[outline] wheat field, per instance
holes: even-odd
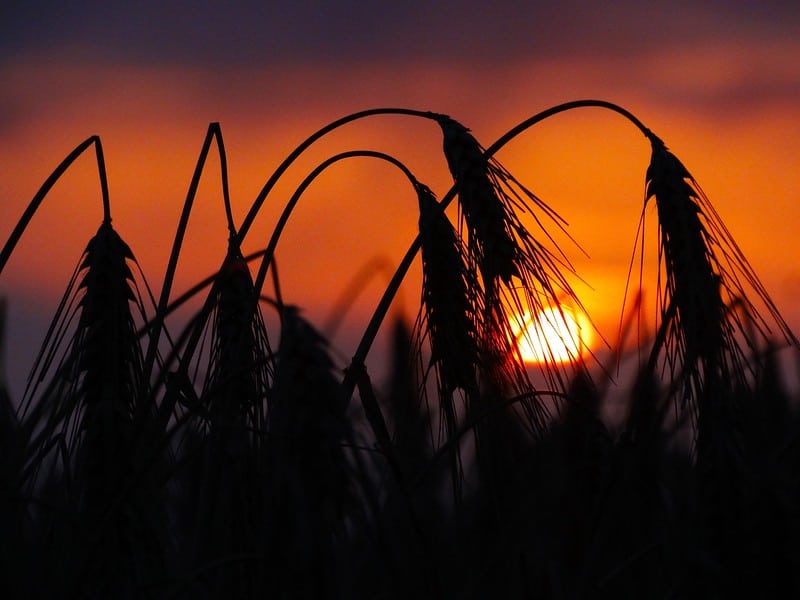
[[[4,598],[534,598],[538,599],[795,597],[800,591],[800,426],[796,393],[786,385],[787,354],[794,357],[800,344],[699,184],[666,144],[627,109],[602,100],[580,100],[555,106],[522,121],[490,146],[483,146],[464,125],[445,114],[401,108],[376,108],[347,115],[310,134],[267,179],[241,223],[235,223],[230,204],[226,156],[220,124],[209,125],[159,287],[140,268],[134,251],[115,229],[100,137],[90,136],[62,161],[33,198],[0,253],[1,271],[52,187],[81,154],[96,152],[104,216],[80,258],[40,346],[21,399],[0,388],[0,578]],[[630,367],[622,421],[613,425],[603,415],[615,366],[588,352],[564,362],[525,363],[516,340],[520,316],[581,299],[569,283],[577,274],[561,241],[570,239],[560,215],[494,158],[503,146],[547,118],[588,107],[611,110],[639,130],[651,145],[651,162],[644,176],[644,206],[656,206],[655,306],[631,303],[624,332],[640,311],[656,311],[656,323],[634,350],[617,348],[616,358]],[[309,185],[333,164],[355,158],[382,161],[402,172],[419,206],[418,234],[397,266],[344,371],[338,368],[326,337],[282,293],[276,255],[284,228]],[[348,149],[321,162],[288,199],[265,247],[249,255],[241,250],[251,226],[281,176],[315,141],[357,120],[380,119],[384,114],[424,121],[441,129],[442,146],[436,150],[453,183],[438,196],[397,157],[376,150]],[[209,277],[185,291],[172,286],[200,178],[214,149],[219,158],[228,237],[227,253],[208,267]],[[415,320],[388,317],[400,285],[416,260],[423,274]],[[366,367],[380,329],[391,336],[387,382],[376,383]],[[197,307],[182,328],[170,331],[168,317],[184,306]]]

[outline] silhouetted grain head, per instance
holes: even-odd
[[[781,364],[779,347],[771,343],[762,348],[753,358],[754,368],[754,382],[752,390],[743,390],[743,428],[749,453],[755,458],[763,461],[766,465],[785,449],[790,429],[793,399],[792,394],[786,385],[784,370]]]
[[[661,246],[666,274],[666,288],[663,292],[664,312],[672,311],[671,318],[680,325],[679,335],[684,361],[710,360],[716,355],[718,364],[721,357],[742,359],[744,349],[755,346],[759,337],[766,337],[772,329],[754,302],[762,303],[785,340],[797,346],[797,341],[729,232],[691,174],[657,137],[652,140],[653,153],[647,172],[646,199],[655,198],[658,214]],[[673,340],[667,339],[664,343],[668,346]]]
[[[568,407],[575,407],[576,409],[599,417],[601,411],[602,399],[600,392],[592,379],[586,371],[579,371],[572,380],[567,393]]]
[[[666,277],[665,289],[661,292],[660,324],[651,356],[651,364],[655,364],[657,356],[662,355],[671,380],[672,396],[676,398],[680,407],[689,409],[695,425],[697,455],[705,471],[711,473],[721,464],[717,457],[728,454],[732,447],[726,440],[723,422],[732,425],[733,378],[744,378],[741,353],[737,341],[730,335],[722,292],[724,285],[715,255],[714,240],[705,224],[707,220],[699,203],[702,196],[686,168],[657,138],[653,138],[651,162],[647,171],[646,199],[655,198],[659,223],[660,253]]]
[[[456,183],[461,209],[468,228],[470,251],[478,262],[484,282],[488,287],[498,277],[506,282],[519,273],[516,264],[517,246],[509,227],[507,209],[497,191],[490,165],[483,157],[483,149],[466,127],[448,117],[443,117],[438,121],[444,133],[443,148],[450,171]]]
[[[341,397],[339,381],[334,374],[334,364],[328,352],[328,341],[301,314],[297,307],[286,305],[280,307],[281,327],[280,340],[276,357],[276,367],[274,388],[277,402],[281,404],[282,409],[294,405],[289,410],[301,409],[302,404],[306,402],[319,403],[324,412],[334,415],[343,415],[349,401]],[[299,404],[287,401],[290,396],[296,396]]]
[[[557,306],[565,297],[581,306],[565,275],[574,270],[549,229],[555,229],[572,241],[565,231],[566,222],[551,208],[522,184],[498,162],[484,157],[484,150],[464,126],[447,117],[440,117],[439,122],[444,134],[444,151],[458,191],[461,211],[468,235],[467,252],[468,261],[480,275],[480,282],[483,288],[484,325],[481,342],[484,359],[495,385],[514,394],[525,395],[532,388],[515,343],[511,322],[526,313],[536,314],[546,307]],[[568,382],[563,373],[564,365],[544,363],[543,368],[547,379],[558,391],[565,391]],[[531,220],[541,235],[538,239],[522,220],[523,216]]]
[[[31,434],[28,469],[30,489],[37,495],[46,482],[55,492],[57,506],[52,513],[42,513],[42,528],[52,536],[54,552],[69,546],[74,572],[64,571],[64,576],[82,593],[92,590],[132,590],[146,578],[163,573],[167,531],[165,507],[156,471],[157,449],[145,447],[152,439],[145,435],[155,407],[150,404],[149,387],[143,372],[143,359],[135,322],[144,318],[144,307],[130,266],[136,262],[128,246],[106,220],[89,243],[60,306],[32,374],[26,399],[25,426]]]
[[[392,324],[391,339],[389,361],[390,372],[387,393],[390,405],[396,405],[402,410],[408,399],[416,398],[418,383],[414,366],[414,357],[413,334],[407,321],[402,317],[397,317]],[[396,402],[392,398],[396,398]]]
[[[104,223],[89,243],[61,303],[30,378],[25,405],[26,418],[48,421],[45,435],[67,434],[67,448],[72,455],[79,446],[99,444],[100,448],[88,455],[100,472],[98,476],[101,480],[107,475],[114,481],[121,471],[111,466],[119,458],[118,451],[131,441],[138,402],[146,400],[147,386],[142,373],[142,358],[131,307],[136,306],[144,312],[129,265],[134,259],[128,247],[108,223]],[[32,406],[34,395],[38,405]],[[47,384],[40,392],[41,383]]]
[[[422,301],[417,326],[418,354],[423,355],[421,346],[427,337],[430,344],[430,364],[423,368],[423,387],[432,366],[437,382],[440,440],[450,440],[458,430],[458,403],[462,397],[475,397],[478,392],[479,374],[484,367],[479,348],[482,291],[474,264],[467,260],[460,238],[432,193],[425,185],[417,184],[420,214],[419,223],[423,272]],[[456,499],[460,501],[463,475],[460,447],[454,444],[450,453],[450,470]]]
[[[268,390],[271,380],[271,362],[272,352],[259,306],[255,299],[256,294],[248,265],[237,246],[232,243],[212,287],[213,307],[207,375],[200,396],[211,421],[210,426],[226,429],[237,427],[244,431],[250,428],[263,430],[265,423],[265,412]]]
[[[710,245],[713,241],[701,220],[702,211],[698,203],[701,194],[695,189],[692,178],[681,162],[654,138],[651,162],[647,171],[646,198],[655,197],[658,214],[661,246],[667,275],[665,301],[671,304],[678,340],[665,339],[666,350],[673,354],[680,348],[681,362],[691,365],[698,360],[718,362],[725,349],[724,318],[719,276],[714,269],[714,256]]]
[[[688,404],[699,420],[705,401],[716,405],[711,413],[735,411],[733,404],[723,409],[720,403],[734,403],[739,389],[747,389],[751,367],[745,357],[762,340],[771,336],[771,325],[776,327],[789,343],[798,346],[797,341],[731,235],[691,174],[658,138],[653,137],[651,162],[647,172],[646,200],[655,198],[659,222],[660,244],[659,260],[663,262],[665,283],[659,294],[661,301],[659,326],[651,357],[651,364],[661,361],[673,381],[672,392],[684,406]],[[720,418],[726,421],[737,421],[732,413]],[[772,323],[760,312],[765,307]]]
[[[132,275],[127,261],[134,259],[128,247],[109,225],[103,225],[87,247],[82,268],[86,272],[80,285],[84,292],[80,305],[81,311],[76,338],[80,340],[80,356],[77,362],[78,371],[83,375],[79,393],[82,397],[82,421],[79,429],[85,436],[85,464],[94,464],[99,471],[88,476],[93,485],[98,485],[102,503],[106,503],[105,490],[116,487],[108,485],[127,469],[122,466],[133,442],[133,428],[137,402],[146,400],[140,394],[145,391],[142,370],[142,355],[129,304],[137,298],[131,287]]]
[[[429,338],[431,346],[431,364],[436,368],[443,396],[449,396],[458,387],[469,393],[474,393],[477,388],[477,372],[482,365],[478,347],[478,334],[480,327],[481,290],[477,275],[465,259],[460,239],[430,190],[420,183],[417,187],[420,213],[419,223],[423,269],[421,336]]]
[[[571,383],[566,395],[566,408],[557,424],[558,435],[562,437],[569,452],[576,451],[582,455],[582,459],[593,455],[597,458],[608,458],[611,444],[611,437],[601,414],[602,397],[587,371],[577,372]]]
[[[339,379],[334,374],[334,365],[328,353],[327,342],[311,324],[301,316],[297,308],[285,305],[281,310],[281,335],[276,359],[275,376],[269,412],[269,429],[272,440],[292,453],[294,460],[302,461],[304,472],[297,475],[304,477],[312,475],[309,469],[315,471],[319,478],[315,485],[336,489],[347,480],[339,469],[343,468],[341,444],[347,426],[346,415],[348,400],[343,395]]]
[[[627,414],[620,437],[618,446],[629,467],[633,467],[635,475],[645,481],[658,481],[669,457],[675,455],[676,450],[683,445],[675,440],[680,435],[685,433],[685,427],[691,416],[687,411],[675,413],[672,399],[664,388],[660,379],[649,365],[641,365],[635,376],[628,398]],[[687,449],[683,448],[683,456]]]
[[[183,550],[195,568],[206,570],[207,592],[212,595],[226,593],[247,597],[262,588],[266,575],[241,558],[257,556],[265,551],[268,516],[266,510],[269,492],[265,477],[269,469],[267,430],[267,406],[272,377],[273,357],[249,267],[232,235],[224,262],[215,275],[207,298],[187,331],[192,336],[205,342],[167,381],[167,390],[184,408],[183,420],[189,425],[182,433],[180,456],[183,469],[178,480],[178,497],[183,505]],[[197,371],[205,374],[199,395],[195,395],[196,382],[191,379]]]
[[[524,410],[523,404],[533,399],[518,397],[509,398],[489,385],[484,385],[479,396],[471,401],[468,407],[466,426],[470,427],[474,442],[475,464],[480,487],[479,493],[490,503],[492,512],[502,512],[504,506],[514,504],[516,500],[514,496],[520,487],[536,486],[537,482],[522,483],[521,473],[528,461],[533,458],[535,437],[528,428],[529,420],[523,417],[517,412],[517,408]],[[499,515],[491,515],[492,519],[497,518],[501,522],[505,520]],[[538,435],[542,430],[534,432]]]

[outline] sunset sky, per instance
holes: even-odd
[[[333,119],[369,107],[398,106],[446,113],[466,125],[485,146],[530,115],[557,103],[580,98],[599,98],[623,105],[657,133],[695,176],[794,330],[800,330],[800,309],[794,300],[800,291],[800,192],[796,181],[800,162],[800,6],[796,1],[614,2],[559,1],[357,2],[145,2],[113,6],[108,2],[12,2],[0,6],[0,238],[4,241],[41,184],[67,153],[92,134],[100,135],[105,150],[115,228],[129,244],[157,294],[176,225],[208,124],[220,121],[227,149],[235,217],[239,223],[272,170],[304,138]],[[527,132],[498,153],[499,161],[569,221],[569,231],[590,257],[567,244],[564,248],[587,285],[576,288],[602,333],[612,336],[620,315],[622,295],[642,204],[649,147],[642,134],[616,114],[584,108],[549,120]],[[333,340],[337,353],[347,358],[393,268],[414,238],[417,224],[416,196],[395,168],[360,159],[335,167],[308,190],[277,251],[286,301],[301,305],[320,327],[352,277],[371,260],[386,265],[369,284]],[[9,299],[7,366],[15,395],[81,252],[103,218],[94,156],[83,156],[48,196],[0,278],[0,294]],[[246,253],[264,246],[280,209],[305,175],[325,157],[348,149],[377,149],[397,156],[441,198],[451,185],[436,124],[403,117],[376,117],[340,129],[298,162],[268,201],[245,243]],[[179,292],[217,267],[225,253],[226,233],[216,153],[212,151],[191,223],[174,291]],[[413,318],[420,297],[415,272],[397,307]],[[652,207],[647,224],[656,227]]]

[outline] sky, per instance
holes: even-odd
[[[100,135],[107,164],[114,226],[131,247],[154,291],[158,292],[183,202],[209,122],[219,122],[225,139],[235,220],[240,223],[264,182],[287,154],[308,135],[336,118],[368,107],[395,106],[447,113],[467,126],[486,147],[526,117],[550,106],[579,98],[600,98],[625,106],[661,137],[694,175],[794,330],[800,330],[797,224],[800,220],[800,194],[795,181],[800,155],[800,7],[796,2],[732,0],[653,2],[520,1],[292,2],[11,2],[0,5],[0,237],[4,241],[40,185],[71,150],[91,135]],[[642,206],[649,145],[636,129],[616,115],[594,108],[554,117],[522,135],[498,153],[498,159],[569,222],[569,232],[585,252],[566,242],[565,249],[584,282],[575,287],[602,334],[613,338]],[[354,160],[331,169],[309,188],[283,236],[277,252],[285,300],[300,305],[320,327],[330,320],[332,308],[365,268],[373,273],[333,337],[335,351],[347,358],[392,271],[416,233],[416,198],[396,169],[367,160]],[[102,219],[96,161],[88,154],[77,161],[46,198],[0,278],[0,292],[9,302],[6,367],[15,394],[81,253]],[[282,206],[305,175],[327,156],[349,149],[374,149],[394,154],[441,197],[451,185],[437,126],[407,117],[378,117],[349,125],[315,145],[287,173],[258,216],[243,249],[250,252],[264,246]],[[214,270],[225,254],[226,234],[216,155],[212,151],[199,191],[175,286],[177,293]],[[417,265],[394,310],[413,319],[419,299]],[[656,224],[652,206],[647,223]]]

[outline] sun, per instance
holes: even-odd
[[[565,306],[544,308],[533,317],[528,311],[519,318],[511,319],[511,330],[519,349],[521,357],[525,363],[562,363],[579,359],[585,354],[592,340],[592,328],[588,318],[583,312],[579,312]]]

